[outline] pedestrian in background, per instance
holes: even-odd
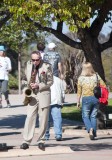
[[[11,63],[11,62],[10,58],[6,56],[4,45],[3,47],[1,44],[0,49],[0,86],[1,90],[0,95],[0,108],[2,108],[2,94],[4,94],[6,102],[7,102],[7,107],[10,107],[10,105],[8,93],[8,85],[9,77],[8,75],[12,68]]]
[[[97,135],[97,116],[99,105],[99,101],[94,95],[93,91],[95,86],[97,86],[97,79],[96,74],[93,68],[91,63],[87,62],[83,64],[82,69],[81,75],[79,76],[78,81],[77,101],[77,107],[80,107],[81,96],[82,98],[82,118],[86,127],[86,129],[89,134],[90,139],[93,140]],[[99,82],[102,86],[106,86],[104,82],[98,74],[97,72]]]
[[[51,119],[51,115],[52,117],[54,126],[55,136],[56,140],[58,141],[62,140],[62,119],[61,115],[62,99],[64,89],[63,91],[62,87],[63,89],[62,84],[62,83],[64,84],[63,78],[64,78],[63,74],[63,70],[61,57],[59,53],[55,51],[56,46],[54,42],[48,44],[48,52],[45,53],[43,59],[45,61],[46,61],[51,64],[53,69],[53,73],[54,81],[52,86],[51,87],[51,106],[50,104],[51,108],[49,114],[48,126],[46,131],[45,138],[46,140],[49,139],[50,134],[49,133]]]
[[[7,61],[7,66],[5,78],[5,82],[7,87],[7,91],[5,92],[4,93],[5,99],[7,103],[7,106],[8,108],[12,106],[11,105],[9,99],[9,91],[8,87],[9,77],[9,73],[11,72],[12,68],[11,59],[10,58],[6,56],[6,52],[3,53],[6,63]]]
[[[62,120],[61,109],[64,102],[65,97],[65,93],[63,83],[63,81],[59,78],[55,76],[52,78],[54,78],[54,82],[52,86],[51,87],[51,102],[49,114],[48,124],[47,129],[45,135],[45,139],[48,140],[49,140],[50,134],[51,119],[52,121],[53,119],[53,124],[55,135],[55,137],[57,141],[61,141],[62,139]]]
[[[43,59],[45,52],[44,53],[45,48],[45,44],[41,42],[40,42],[38,43],[37,44],[37,49],[40,53],[42,58]]]
[[[45,61],[46,61],[52,65],[53,71],[53,75],[57,77],[61,77],[59,78],[64,79],[63,73],[63,69],[61,57],[59,53],[55,51],[56,46],[55,43],[49,43],[48,46],[48,52],[45,53],[43,59]]]

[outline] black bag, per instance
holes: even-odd
[[[97,86],[95,87],[94,88],[93,92],[95,97],[98,99],[101,98],[101,93],[102,95],[101,91],[101,88],[99,83],[98,80],[98,75],[96,73],[97,82]]]

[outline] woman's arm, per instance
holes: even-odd
[[[77,106],[79,109],[80,105],[80,101],[82,94],[82,87],[79,79],[78,78],[77,89]]]

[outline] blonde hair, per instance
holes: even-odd
[[[91,76],[95,74],[95,72],[93,68],[91,63],[89,62],[85,62],[82,67],[82,70],[81,75],[86,76]]]

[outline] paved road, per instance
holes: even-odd
[[[36,143],[36,136],[38,132],[38,123],[37,121],[37,126],[35,132],[34,138],[29,149],[25,151],[20,149],[19,147],[21,144],[23,140],[22,135],[23,128],[26,115],[26,107],[24,107],[22,103],[24,98],[20,95],[10,95],[10,98],[12,107],[10,108],[5,108],[6,105],[4,100],[3,105],[4,108],[0,109],[0,143],[7,143],[8,147],[8,151],[0,151],[0,160],[33,160],[45,160],[46,158],[50,160],[75,160],[73,159],[82,160],[95,160],[99,158],[108,160],[112,160],[112,130],[99,130],[98,132],[98,136],[95,141],[90,141],[88,136],[85,130],[83,129],[75,129],[79,126],[83,126],[84,125],[77,122],[64,120],[63,121],[63,141],[59,142],[55,141],[54,132],[52,128],[51,131],[51,136],[49,141],[46,141],[46,150],[44,151],[39,150],[37,146],[35,145]],[[76,95],[66,95],[66,102],[69,103],[76,103]]]

